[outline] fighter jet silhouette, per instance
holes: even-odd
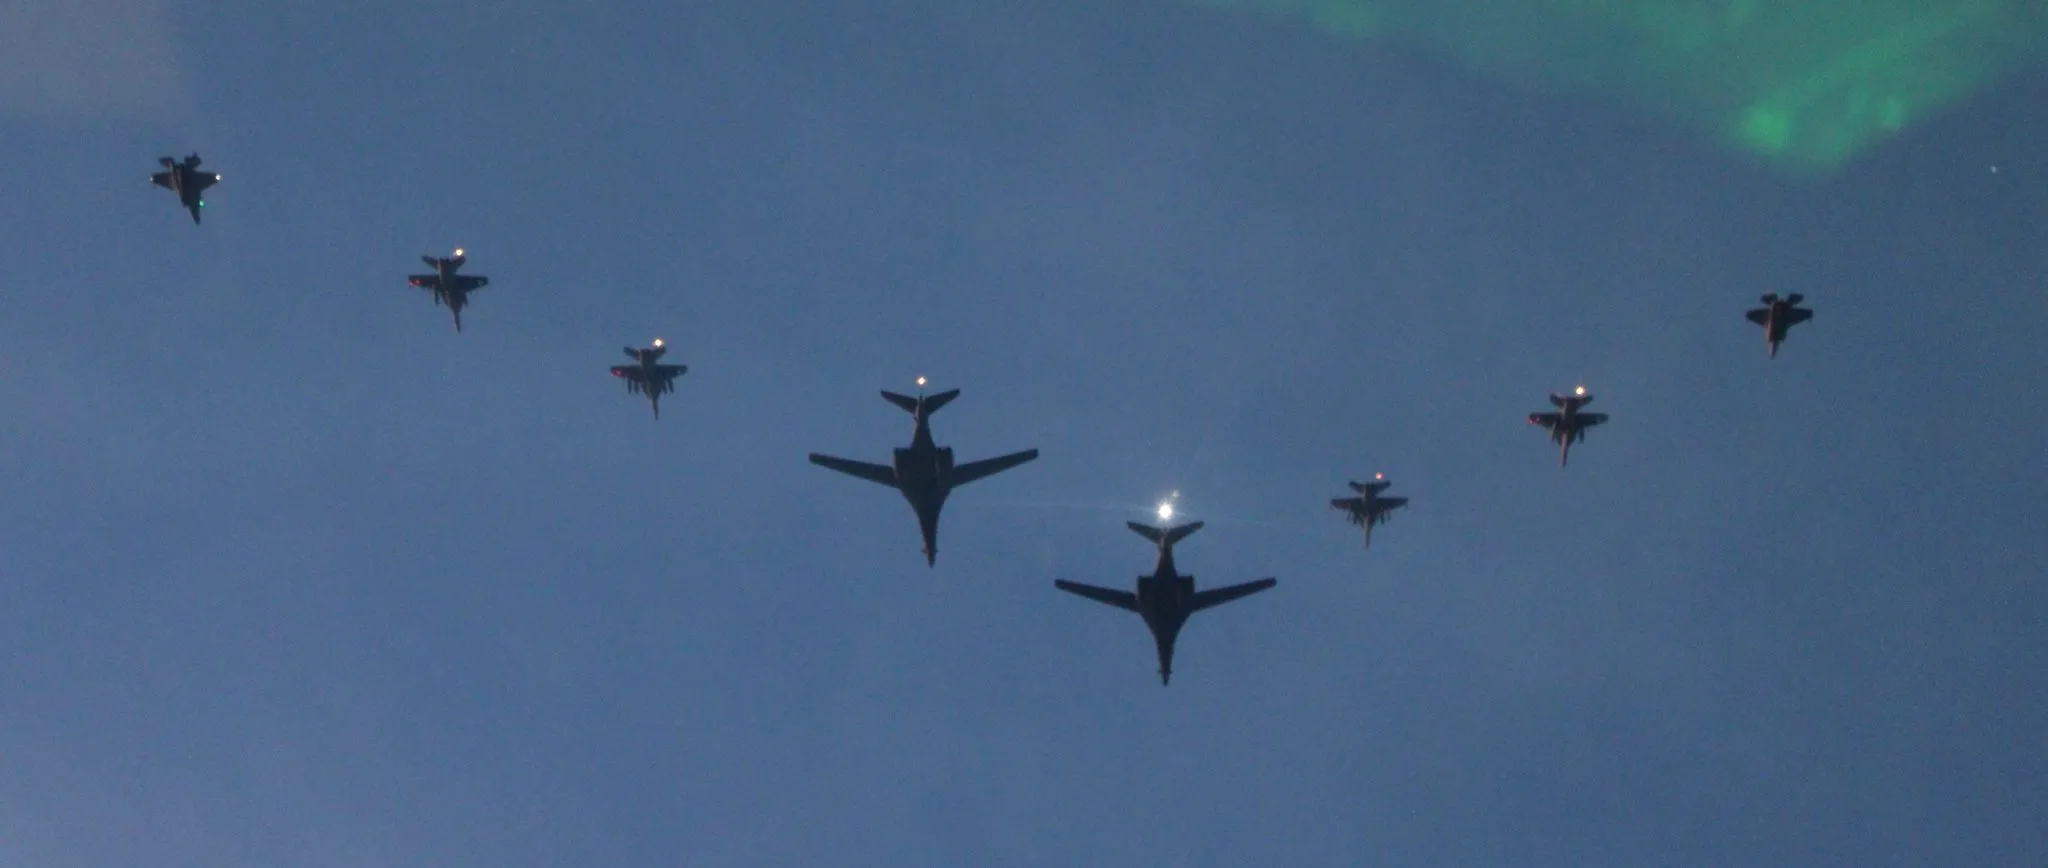
[[[1582,413],[1578,410],[1593,399],[1584,386],[1578,386],[1571,396],[1550,395],[1549,399],[1554,406],[1560,408],[1560,412],[1528,414],[1529,423],[1542,426],[1549,430],[1553,442],[1561,444],[1560,467],[1567,465],[1570,444],[1585,439],[1586,430],[1606,422],[1609,416],[1601,413]]]
[[[915,398],[883,390],[882,397],[914,415],[913,439],[909,447],[894,450],[893,467],[867,463],[813,453],[808,457],[813,464],[898,489],[914,509],[921,529],[928,566],[935,566],[937,527],[941,510],[952,489],[1036,459],[1039,450],[1033,449],[955,466],[952,448],[936,446],[929,428],[929,416],[958,396],[959,389]]]
[[[181,163],[168,156],[159,157],[159,162],[167,171],[153,173],[150,179],[153,184],[170,190],[177,194],[182,205],[187,209],[196,225],[200,224],[201,216],[200,211],[206,204],[203,198],[204,191],[221,180],[222,175],[197,171],[202,161],[196,152],[189,155]]]
[[[1130,529],[1158,544],[1158,560],[1152,576],[1139,576],[1135,593],[1055,579],[1058,589],[1139,614],[1154,637],[1162,685],[1169,684],[1176,639],[1190,614],[1274,587],[1278,580],[1270,578],[1199,592],[1195,590],[1193,577],[1178,575],[1173,558],[1172,545],[1203,527],[1203,521],[1164,529],[1127,521]]]
[[[461,312],[466,305],[468,293],[486,286],[489,278],[481,276],[458,275],[457,271],[467,261],[464,250],[457,248],[451,257],[422,256],[422,260],[435,271],[431,274],[409,276],[410,285],[430,291],[437,306],[446,305],[453,314],[455,328],[459,333],[462,329]]]
[[[1795,293],[1781,300],[1774,292],[1760,297],[1765,307],[1748,311],[1745,315],[1748,320],[1764,328],[1770,358],[1774,359],[1780,345],[1785,339],[1790,327],[1810,320],[1813,315],[1813,310],[1797,307],[1803,300],[1803,296]]]
[[[674,393],[674,379],[688,371],[687,366],[658,364],[657,360],[666,352],[663,340],[656,338],[650,347],[640,349],[624,347],[625,354],[634,360],[635,364],[614,366],[609,370],[613,376],[625,380],[628,393],[645,393],[652,403],[655,420],[659,418],[659,397],[665,393]]]
[[[1390,517],[1392,510],[1403,507],[1409,502],[1407,497],[1386,498],[1379,495],[1393,483],[1384,479],[1384,474],[1379,472],[1371,483],[1349,482],[1350,487],[1361,496],[1350,498],[1337,498],[1330,501],[1332,508],[1346,510],[1348,520],[1364,529],[1365,546],[1370,549],[1373,527],[1386,522]]]

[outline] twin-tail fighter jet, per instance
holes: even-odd
[[[958,389],[927,396],[921,393],[915,398],[883,390],[882,397],[913,415],[915,424],[911,446],[894,450],[893,467],[861,462],[814,453],[808,457],[813,464],[898,489],[914,509],[921,529],[928,566],[935,566],[937,528],[941,510],[952,489],[1023,464],[1038,457],[1037,448],[956,466],[952,448],[936,446],[929,425],[929,416],[958,396]],[[925,378],[918,378],[919,387],[925,385]]]
[[[150,179],[153,184],[170,190],[177,194],[182,205],[187,209],[196,225],[200,223],[201,209],[205,207],[203,196],[204,191],[221,180],[222,175],[198,171],[202,160],[196,151],[179,162],[168,156],[160,157],[159,162],[167,170],[152,174]]]
[[[1138,577],[1135,593],[1055,579],[1057,589],[1139,614],[1154,637],[1162,686],[1170,682],[1176,637],[1191,614],[1275,587],[1278,580],[1271,578],[1196,592],[1193,577],[1177,574],[1173,556],[1173,545],[1203,527],[1203,521],[1167,528],[1160,528],[1127,521],[1128,528],[1158,544],[1158,559],[1153,575]],[[1162,508],[1162,517],[1170,517],[1170,512]]]
[[[1794,292],[1781,300],[1774,292],[1762,296],[1760,300],[1766,307],[1749,310],[1745,315],[1748,320],[1764,328],[1769,357],[1774,359],[1780,345],[1785,339],[1790,327],[1811,320],[1814,311],[1797,306],[1803,301],[1803,296]]]
[[[459,333],[462,329],[461,311],[466,306],[468,293],[486,286],[489,279],[482,276],[460,275],[456,272],[466,261],[465,250],[457,248],[451,257],[422,256],[422,260],[435,271],[431,274],[409,276],[409,285],[430,291],[437,306],[446,305],[453,314],[455,328]]]
[[[1561,445],[1560,466],[1565,466],[1568,462],[1569,449],[1572,443],[1584,440],[1587,429],[1604,423],[1609,419],[1605,413],[1580,413],[1580,408],[1593,400],[1584,386],[1578,386],[1570,396],[1551,394],[1549,399],[1553,405],[1559,408],[1559,412],[1529,414],[1528,422],[1548,428],[1552,441]]]
[[[1376,473],[1372,483],[1349,482],[1350,487],[1361,496],[1349,498],[1337,498],[1330,501],[1332,508],[1346,510],[1349,522],[1363,527],[1366,548],[1371,548],[1372,528],[1389,520],[1392,510],[1405,506],[1409,502],[1407,497],[1382,497],[1381,495],[1392,483],[1384,478],[1384,473]]]
[[[614,366],[610,370],[612,375],[625,381],[628,393],[640,393],[649,396],[655,419],[659,420],[659,399],[662,394],[674,392],[674,380],[688,371],[687,366],[658,364],[658,360],[666,351],[663,340],[657,337],[648,348],[624,348],[625,353],[635,364]]]

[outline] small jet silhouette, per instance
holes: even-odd
[[[167,156],[160,157],[159,162],[167,170],[152,174],[150,179],[153,184],[173,191],[179,198],[181,204],[187,209],[196,225],[201,223],[201,210],[206,204],[203,198],[204,191],[222,179],[222,175],[197,171],[202,161],[196,152],[189,155],[181,162]]]
[[[1384,478],[1384,474],[1379,472],[1371,483],[1349,482],[1350,487],[1361,496],[1350,498],[1337,498],[1330,501],[1332,508],[1346,510],[1348,520],[1364,529],[1365,546],[1370,549],[1373,527],[1389,520],[1392,511],[1405,506],[1409,502],[1407,497],[1386,498],[1380,496],[1392,483]]]
[[[650,347],[637,349],[630,347],[623,348],[625,353],[635,364],[614,366],[610,370],[612,376],[625,380],[628,393],[644,393],[651,399],[655,420],[659,419],[659,399],[662,394],[674,392],[674,380],[688,371],[687,366],[658,364],[657,360],[666,352],[663,340],[656,338]]]
[[[488,278],[481,276],[460,275],[456,273],[466,261],[465,250],[458,248],[451,257],[422,256],[422,260],[435,271],[430,274],[409,276],[410,285],[430,291],[437,306],[446,305],[453,314],[455,328],[459,333],[462,329],[461,311],[466,306],[468,294],[487,285]]]
[[[1766,307],[1749,310],[1745,315],[1748,320],[1764,328],[1770,358],[1774,359],[1780,345],[1785,339],[1790,327],[1810,320],[1813,315],[1813,310],[1797,307],[1803,300],[1803,296],[1795,293],[1781,299],[1774,293],[1764,294],[1760,299]]]
[[[1549,430],[1552,441],[1561,444],[1560,467],[1567,465],[1570,444],[1585,440],[1586,429],[1608,422],[1608,415],[1600,413],[1580,413],[1580,408],[1592,401],[1592,397],[1583,386],[1578,386],[1570,397],[1554,394],[1548,396],[1553,405],[1560,408],[1560,412],[1528,414],[1529,423],[1542,426]]]

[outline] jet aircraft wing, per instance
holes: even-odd
[[[1330,501],[1331,507],[1342,509],[1355,509],[1361,507],[1364,502],[1364,498],[1335,498]]]
[[[644,375],[640,366],[634,365],[618,365],[610,368],[611,374],[616,377],[621,377],[635,382],[644,380]]]
[[[427,274],[425,275],[413,275],[408,277],[408,281],[410,285],[418,288],[429,289],[436,289],[439,285],[439,275]]]
[[[168,189],[172,189],[171,172],[158,172],[151,175],[150,179],[153,184]]]
[[[1579,428],[1588,428],[1603,424],[1608,421],[1609,415],[1602,413],[1581,413],[1576,416]]]
[[[657,365],[656,368],[658,376],[665,380],[672,379],[687,373],[688,369],[687,365]]]
[[[898,482],[893,468],[885,466],[812,453],[808,459],[813,463],[849,475],[875,482],[893,488],[898,488]]]
[[[1136,595],[1132,592],[1115,590],[1063,580],[1055,580],[1055,585],[1058,589],[1113,606],[1136,612],[1138,608]]]
[[[1278,581],[1272,577],[1259,580],[1226,587],[1197,592],[1192,599],[1189,611],[1193,612],[1223,604],[1276,586]]]
[[[488,284],[488,278],[483,276],[457,275],[451,278],[456,285],[453,289],[463,292],[473,291],[482,288]]]
[[[1547,428],[1553,428],[1557,426],[1561,420],[1561,415],[1557,413],[1533,413],[1528,416],[1529,423],[1540,425]]]
[[[1754,309],[1746,312],[1745,317],[1751,322],[1758,325],[1766,325],[1769,315],[1767,309]]]
[[[1008,455],[972,462],[954,467],[950,479],[950,484],[954,486],[963,485],[1028,462],[1038,457],[1038,449],[1031,449]]]
[[[1787,324],[1797,324],[1805,322],[1811,319],[1813,315],[1813,311],[1808,309],[1796,309],[1788,312]]]

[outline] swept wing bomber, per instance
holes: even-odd
[[[894,450],[892,467],[813,453],[808,457],[813,464],[900,490],[917,516],[924,542],[923,551],[930,567],[935,565],[937,528],[941,510],[952,489],[1038,458],[1038,450],[1032,449],[956,466],[951,447],[937,447],[929,428],[929,416],[958,396],[958,389],[927,396],[921,393],[915,398],[883,390],[882,397],[913,415],[915,425],[911,446]]]
[[[1158,544],[1158,558],[1153,575],[1138,577],[1135,593],[1055,579],[1057,589],[1139,614],[1154,637],[1162,685],[1169,683],[1177,636],[1191,614],[1277,586],[1277,579],[1270,578],[1204,591],[1195,591],[1194,577],[1177,574],[1173,556],[1173,545],[1203,527],[1204,523],[1198,521],[1169,528],[1160,528],[1127,521],[1128,528]]]

